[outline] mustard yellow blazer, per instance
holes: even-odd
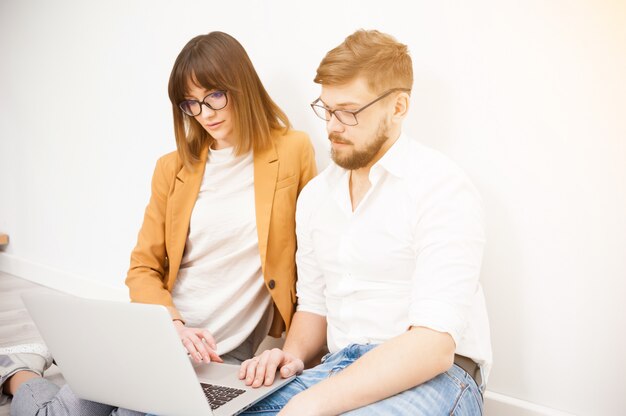
[[[317,173],[313,148],[306,133],[292,130],[285,134],[276,133],[273,138],[273,147],[253,155],[255,201],[259,251],[265,285],[272,297],[274,305],[274,317],[269,334],[278,337],[284,330],[289,328],[296,304],[295,285],[296,276],[295,257],[296,244],[295,227],[295,212],[297,196],[304,186]],[[158,159],[152,180],[152,193],[131,259],[126,281],[132,302],[166,305],[174,319],[184,319],[176,309],[171,296],[186,244],[191,216],[203,177],[209,149],[202,153],[202,159],[191,170],[185,167],[177,152],[170,153]]]

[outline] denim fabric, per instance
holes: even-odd
[[[118,409],[114,407],[78,398],[67,385],[60,388],[49,380],[42,378],[35,378],[23,383],[17,391],[12,401],[10,411],[10,416],[71,416],[75,415],[86,416],[142,416],[145,414],[125,409]]]
[[[483,402],[481,394],[474,380],[463,370],[455,364],[451,369],[427,382],[383,400],[346,413],[351,416],[378,415],[447,415],[470,416],[482,415]],[[326,355],[321,364],[311,369],[306,370],[292,382],[248,409],[243,415],[267,416],[276,414],[284,407],[291,397],[342,370],[377,345],[363,345],[353,344],[333,354]]]

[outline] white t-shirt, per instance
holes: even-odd
[[[270,322],[269,309],[271,298],[264,285],[258,246],[254,192],[254,170],[252,153],[235,157],[231,147],[210,152],[200,190],[191,216],[189,233],[177,280],[172,292],[174,303],[189,327],[207,328],[213,335],[218,345],[217,352],[223,354],[236,348],[246,340],[260,323],[260,330],[266,335]]]
[[[451,334],[456,344],[456,353],[474,359],[481,367],[486,381],[492,359],[488,319],[479,277],[484,243],[483,216],[480,198],[465,174],[445,156],[402,135],[371,169],[369,177],[372,186],[353,213],[349,191],[350,172],[333,163],[305,187],[299,197],[296,216],[298,279],[297,283],[298,309],[327,317],[327,335],[329,350],[335,352],[351,344],[382,343],[405,332],[411,326],[422,326]]]

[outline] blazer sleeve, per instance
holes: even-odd
[[[130,298],[132,302],[165,305],[174,319],[182,319],[180,315],[174,306],[171,294],[166,285],[168,265],[165,230],[166,214],[170,185],[176,173],[172,157],[165,156],[157,161],[152,180],[150,200],[145,211],[143,223],[138,235],[137,243],[131,254],[130,265],[127,275],[126,284],[129,289]]]

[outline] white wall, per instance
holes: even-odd
[[[166,83],[173,60],[186,41],[198,34],[218,29],[231,33],[246,47],[270,93],[287,112],[295,126],[313,136],[321,167],[329,163],[323,123],[315,119],[307,104],[320,93],[311,78],[323,54],[356,28],[378,28],[409,44],[414,61],[415,83],[411,113],[405,130],[423,142],[450,155],[469,173],[484,197],[488,221],[488,243],[482,276],[490,312],[495,360],[487,397],[487,415],[576,414],[583,415],[620,414],[626,406],[625,337],[626,215],[626,3],[619,1],[477,1],[471,2],[388,1],[319,1],[311,3],[282,1],[109,1],[105,2],[1,0],[0,11],[0,232],[9,233],[12,242],[0,256],[0,269],[75,293],[115,297],[124,293],[123,279],[149,194],[149,182],[156,157],[174,148]]]

